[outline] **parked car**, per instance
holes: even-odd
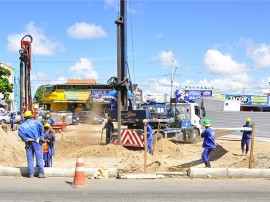
[[[5,113],[0,116],[0,124],[10,124],[10,117],[11,111],[10,113],[9,111]],[[19,111],[17,112],[13,112],[14,114],[15,119],[14,117],[14,123],[19,123],[21,120],[20,112]]]
[[[77,120],[81,123],[96,124],[102,124],[104,120],[104,118],[103,118],[94,112],[92,111],[82,111],[78,113],[78,116],[79,120]]]

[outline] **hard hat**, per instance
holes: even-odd
[[[45,127],[50,128],[51,127],[49,123],[45,123],[44,126]]]
[[[32,116],[32,112],[30,111],[25,111],[24,113],[24,117],[31,117]]]
[[[251,122],[251,118],[247,117],[249,118],[246,118],[246,122]]]
[[[205,126],[211,126],[211,122],[210,119],[204,119],[203,124]]]
[[[50,116],[50,114],[48,114],[47,113],[46,118],[49,118]]]
[[[108,122],[110,120],[112,119],[109,117],[107,117]]]
[[[145,119],[144,118],[143,123],[148,123],[148,121],[149,120]]]

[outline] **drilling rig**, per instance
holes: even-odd
[[[32,67],[32,50],[31,46],[33,39],[34,38],[30,35],[26,35],[22,38],[21,43],[21,48],[19,51],[20,55],[19,60],[20,58],[20,110],[22,115],[24,111],[32,111],[35,117],[33,102],[31,94],[31,87],[30,74]]]

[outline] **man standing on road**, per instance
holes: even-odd
[[[147,132],[147,146],[150,154],[153,155],[152,140],[153,142],[153,132],[151,126],[149,124],[147,119],[144,119],[143,122],[146,126]]]
[[[34,168],[34,154],[36,158],[36,162],[38,169],[39,174],[38,177],[40,178],[44,178],[46,177],[44,173],[43,158],[42,147],[39,141],[43,142],[43,138],[44,128],[41,122],[40,122],[31,118],[33,116],[31,111],[25,111],[24,116],[25,121],[24,121],[22,125],[20,125],[18,132],[19,137],[25,142],[25,147],[28,165],[29,177],[33,179],[35,171]]]
[[[211,167],[210,163],[210,159],[209,156],[213,149],[214,150],[216,148],[216,144],[214,139],[215,135],[215,132],[211,126],[211,121],[209,119],[205,119],[203,122],[203,125],[205,128],[204,132],[201,133],[201,137],[204,138],[202,146],[204,149],[204,151],[202,153],[202,159],[205,164],[205,168],[206,167],[210,168]]]
[[[244,155],[248,155],[247,154],[249,150],[250,142],[250,140],[252,136],[252,132],[251,130],[249,131],[242,130],[241,132],[243,132],[242,138],[241,141],[242,156]],[[245,127],[252,128],[251,119],[252,118],[247,118],[246,120],[246,124],[242,126]],[[246,150],[244,153],[244,149],[246,145]]]
[[[103,132],[103,130],[106,129],[106,144],[109,144],[111,139],[112,134],[114,131],[114,126],[112,122],[110,117],[107,117],[107,121],[102,129],[102,134]]]

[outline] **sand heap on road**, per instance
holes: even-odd
[[[24,147],[25,145],[18,135],[18,131],[16,131],[10,132],[12,131],[5,132],[0,126],[0,151],[2,151],[1,155],[0,156],[0,165],[11,166],[24,164],[26,160],[26,156]]]

